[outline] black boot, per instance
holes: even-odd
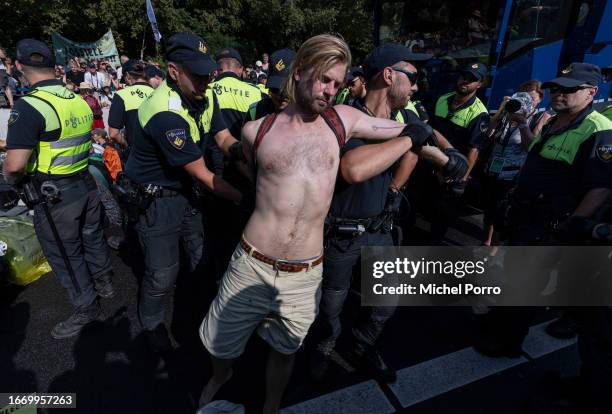
[[[115,292],[113,287],[112,280],[113,273],[112,271],[97,277],[94,281],[94,288],[96,292],[100,297],[109,299],[115,297]]]
[[[578,328],[578,324],[574,315],[570,312],[566,311],[560,318],[554,321],[547,325],[546,330],[547,334],[553,337],[560,339],[571,339],[577,335]]]
[[[100,307],[97,300],[88,306],[79,308],[65,320],[55,325],[51,332],[51,336],[55,339],[64,339],[78,335],[85,325],[96,320],[100,312]]]
[[[510,338],[504,338],[499,336],[479,334],[473,344],[473,347],[476,351],[485,356],[495,358],[505,357],[514,358],[519,358],[522,354],[522,339]]]
[[[316,348],[312,353],[310,357],[310,361],[309,368],[312,379],[317,382],[321,382],[325,377],[327,373],[329,366],[329,361],[331,352],[335,345],[333,341],[325,341],[318,344]]]
[[[355,367],[363,370],[369,373],[379,380],[388,383],[392,383],[396,381],[396,374],[395,370],[389,367],[385,362],[376,348],[372,346],[367,345],[357,342],[353,348],[348,352],[347,356],[349,360]]]
[[[164,324],[160,324],[153,330],[145,330],[144,334],[150,349],[155,353],[160,354],[166,354],[170,353],[173,349],[172,343],[169,336],[168,332]]]

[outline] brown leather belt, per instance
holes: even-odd
[[[244,250],[254,258],[272,266],[278,270],[288,272],[299,272],[306,269],[314,267],[322,263],[323,259],[323,255],[311,262],[289,262],[269,257],[259,252],[249,245],[247,241],[241,237],[240,244]]]

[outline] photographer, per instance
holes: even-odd
[[[540,82],[536,80],[531,80],[520,85],[519,91],[510,97],[505,97],[498,111],[492,118],[487,134],[491,139],[490,145],[491,151],[485,165],[484,193],[486,198],[484,204],[484,237],[483,244],[488,246],[493,243],[494,225],[498,218],[498,212],[500,203],[515,184],[516,178],[526,159],[528,147],[543,125],[551,116],[546,112],[535,113],[544,95]]]

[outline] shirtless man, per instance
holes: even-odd
[[[244,155],[257,165],[256,196],[255,210],[250,218],[221,283],[220,289],[200,328],[200,336],[212,359],[213,375],[202,392],[200,405],[210,402],[217,391],[232,375],[231,365],[242,352],[254,329],[272,348],[267,365],[264,413],[277,413],[284,390],[291,375],[294,357],[318,311],[321,281],[324,221],[330,206],[339,165],[339,140],[321,115],[328,106],[344,80],[351,58],[349,48],[343,40],[330,35],[319,35],[306,40],[296,55],[285,90],[291,102],[286,109],[279,113],[258,146],[253,147],[264,118],[246,124],[242,131]],[[431,132],[421,125],[404,125],[388,119],[375,118],[349,106],[339,105],[334,107],[346,132],[346,139],[356,136],[365,139],[383,140],[394,138],[398,158],[408,150],[421,147]],[[435,147],[430,158],[437,166],[445,165],[450,159]]]

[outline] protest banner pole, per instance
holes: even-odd
[[[144,59],[145,42],[146,38],[146,34],[148,23],[147,25],[146,20],[144,26],[143,31],[143,35],[141,51],[140,56],[140,60],[143,61]]]

